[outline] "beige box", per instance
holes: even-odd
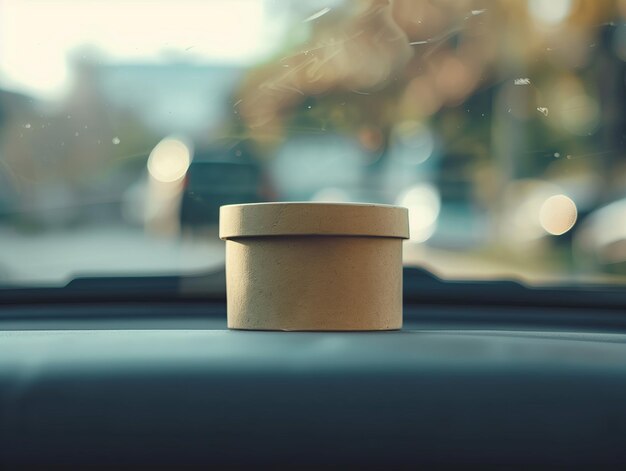
[[[402,328],[402,239],[408,239],[408,211],[404,208],[385,205],[318,203],[261,203],[221,206],[220,211],[220,238],[226,240],[226,271],[228,327],[233,329],[302,331],[389,330]]]

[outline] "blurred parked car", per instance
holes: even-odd
[[[604,272],[616,274],[626,274],[626,197],[613,202],[591,213],[586,219],[574,240],[574,246],[577,262],[592,270],[600,270]]]
[[[264,184],[259,166],[253,162],[238,162],[222,160],[194,160],[189,167],[184,182],[184,186],[180,211],[181,229],[216,225],[219,220],[219,207],[227,204],[250,203],[263,201]]]

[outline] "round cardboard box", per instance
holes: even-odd
[[[318,203],[260,203],[222,206],[220,210],[220,238],[226,240],[227,326],[232,329],[305,331],[310,330],[393,330],[402,328],[402,239],[408,238],[408,212],[406,208],[385,205]]]

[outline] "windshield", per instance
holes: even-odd
[[[470,279],[518,278],[530,283],[626,282],[626,1],[564,0],[494,1],[399,0],[381,1],[162,0],[153,2],[112,0],[6,0],[0,4],[0,285],[61,285],[80,275],[114,276],[199,273],[223,267],[224,245],[217,237],[218,209],[223,204],[266,201],[324,201],[398,204],[409,208],[411,239],[405,245],[404,264],[422,266],[443,277]]]

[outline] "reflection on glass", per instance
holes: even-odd
[[[552,25],[559,23],[565,19],[571,10],[572,0],[530,0],[528,5],[533,16],[540,21]]]
[[[191,154],[187,145],[182,141],[176,138],[166,138],[157,144],[150,154],[148,159],[147,166],[149,172],[152,177],[159,182],[168,183],[174,182],[183,178],[191,162]]]
[[[575,224],[577,217],[577,209],[575,203],[568,197],[564,195],[556,195],[549,198],[542,204],[539,217],[541,225],[545,231],[552,235],[562,235],[571,229]]]
[[[439,194],[436,188],[432,184],[423,183],[411,187],[398,197],[397,204],[408,208],[409,212],[409,222],[410,240],[414,242],[423,242],[429,239],[433,234],[441,206]]]

